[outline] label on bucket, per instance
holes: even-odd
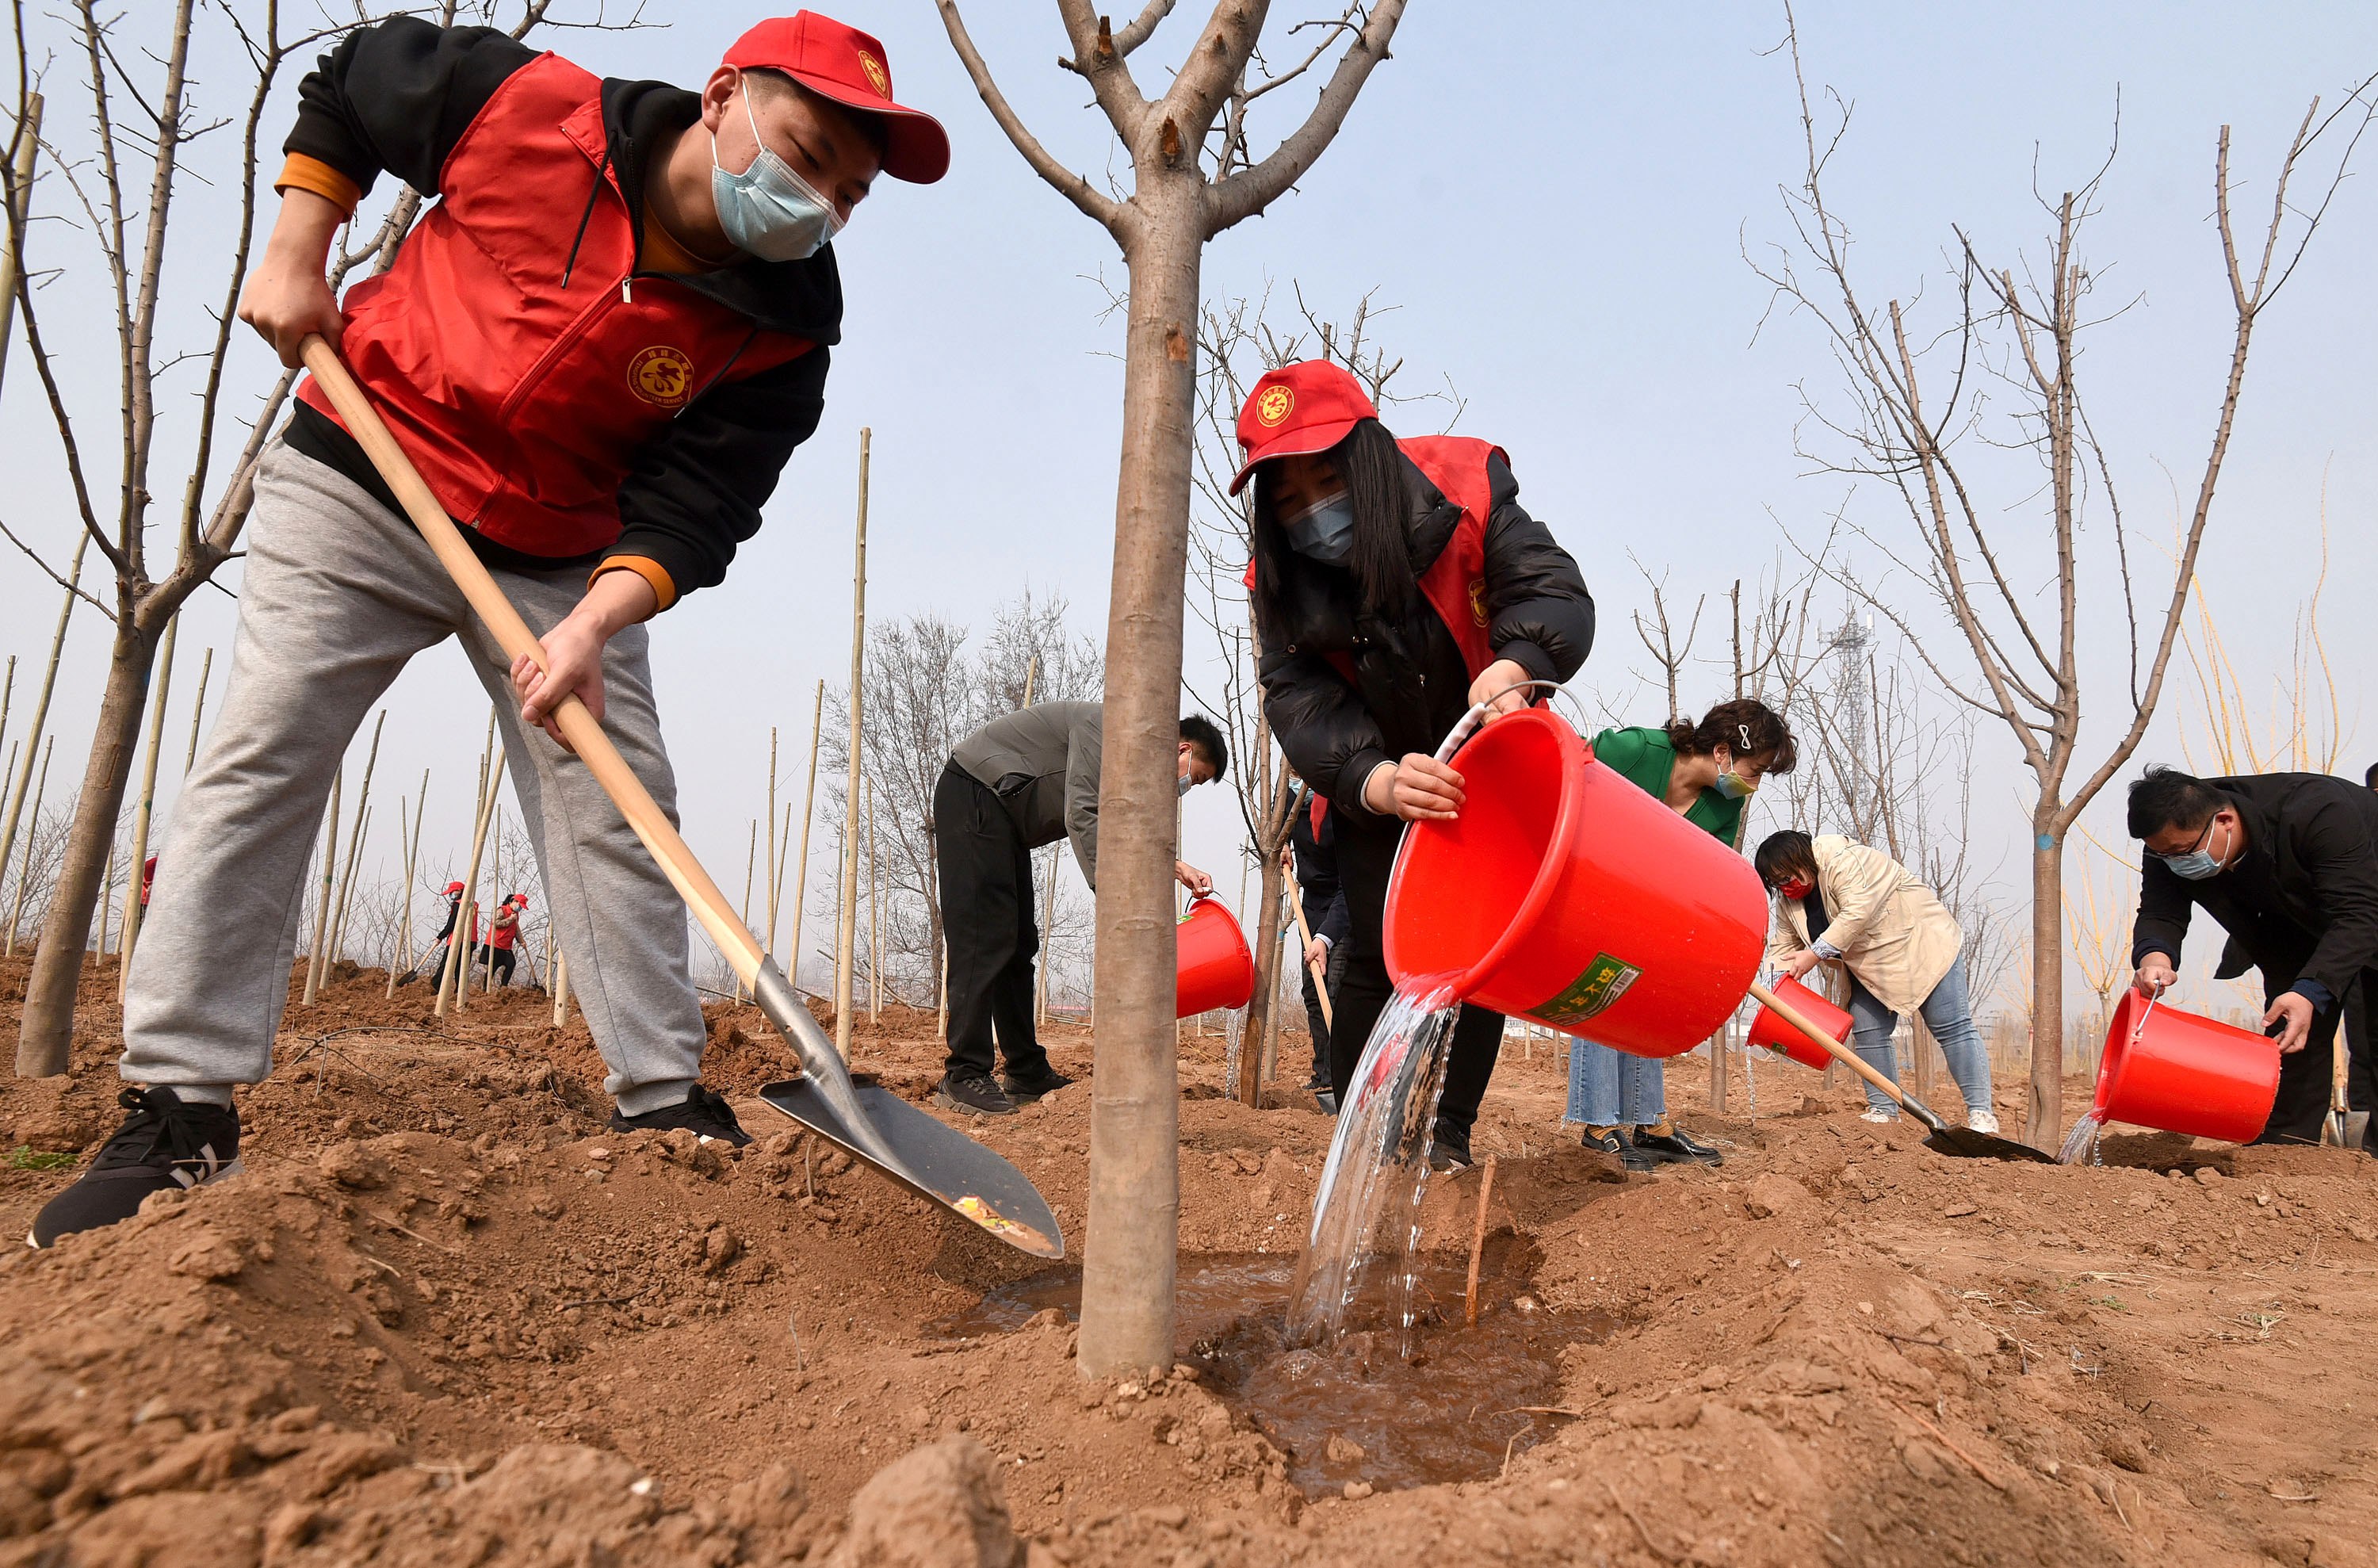
[[[1603,952],[1563,991],[1530,1011],[1531,1017],[1556,1027],[1567,1028],[1592,1019],[1615,1003],[1642,973],[1640,969]]]

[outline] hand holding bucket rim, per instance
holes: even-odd
[[[858,1100],[844,1064],[782,973],[732,913],[729,904],[582,701],[570,694],[553,709],[551,717],[743,982],[789,1043],[820,1093],[873,1162],[906,1177],[908,1168],[888,1147]],[[319,334],[308,333],[301,344],[301,356],[442,565],[509,657],[546,662],[539,641],[462,538],[337,353]]]

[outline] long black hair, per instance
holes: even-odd
[[[1382,423],[1365,418],[1325,453],[1344,486],[1355,517],[1352,545],[1344,563],[1357,586],[1361,609],[1390,621],[1401,619],[1419,597],[1407,533],[1412,507],[1410,464]],[[1274,466],[1268,463],[1257,468],[1253,480],[1253,610],[1257,625],[1278,637],[1287,622],[1282,593],[1292,553],[1280,523]]]

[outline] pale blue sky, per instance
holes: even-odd
[[[1739,252],[1785,235],[1776,187],[1798,172],[1798,131],[1777,5],[1623,7],[1418,1],[1342,134],[1299,190],[1209,248],[1209,297],[1290,285],[1334,308],[1375,288],[1411,381],[1450,378],[1469,402],[1460,428],[1508,449],[1527,502],[1581,560],[1603,609],[1603,635],[1584,679],[1617,701],[1642,660],[1627,617],[1644,598],[1629,549],[1690,596],[1758,573],[1787,528],[1811,529],[1844,496],[1793,455],[1797,381],[1826,393],[1837,380],[1814,334],[1787,320],[1751,338],[1768,300]],[[691,842],[729,885],[764,782],[767,724],[803,742],[813,681],[845,675],[856,429],[874,428],[871,610],[887,616],[931,607],[975,621],[1024,586],[1069,595],[1087,626],[1103,623],[1118,425],[1119,332],[1094,276],[1121,281],[1112,242],[1031,175],[989,121],[923,0],[840,8],[885,41],[901,98],[941,114],[956,145],[951,177],[933,188],[884,184],[838,246],[850,308],[822,431],[799,456],[732,577],[655,627],[656,659]],[[2123,141],[2089,246],[2105,297],[2142,303],[2097,339],[2088,364],[2095,416],[2140,529],[2168,535],[2165,464],[2191,492],[2214,416],[2229,330],[2209,203],[2215,135],[2229,122],[2245,224],[2268,202],[2268,175],[2306,103],[2378,67],[2378,12],[2360,4],[2258,6],[2250,27],[2228,6],[2019,3],[1980,7],[1808,4],[1799,18],[1811,76],[1856,102],[1856,120],[1832,177],[1873,294],[1935,288],[1952,223],[2002,257],[2045,232],[2030,184],[2061,190],[2097,164],[2120,92]],[[2378,565],[2369,525],[2378,488],[2368,388],[2378,324],[2365,292],[2378,215],[2367,175],[2349,186],[2303,271],[2263,323],[2206,559],[2235,650],[2248,663],[2283,657],[2287,622],[2311,580],[2322,475],[2329,483],[2332,648],[2350,708],[2365,692],[2373,638],[2353,594]],[[479,700],[451,652],[423,658],[395,690],[380,790],[434,766],[431,845],[462,835]],[[975,0],[976,36],[1021,109],[1062,157],[1095,172],[1113,160],[1078,78],[1052,68],[1063,39],[1048,5]],[[698,81],[745,13],[678,5],[666,30],[551,37],[595,71]],[[0,405],[12,527],[65,552],[55,443],[20,354]],[[2006,742],[1985,730],[1976,769],[1977,826],[2019,870],[2025,782]],[[0,558],[0,649],[39,665],[57,593],[16,556]],[[75,634],[58,713],[62,752],[86,738],[104,629],[87,614]],[[1234,892],[1236,814],[1211,790],[1191,795],[1189,850]],[[229,599],[206,594],[185,631],[177,726],[199,647],[228,643]],[[1152,83],[1205,9],[1192,0],[1134,63]],[[193,193],[183,256],[208,253],[222,190]],[[102,412],[113,397],[105,355],[77,383]],[[166,442],[157,488],[177,493],[186,440]],[[257,387],[270,369],[259,344],[236,361],[234,381]],[[54,289],[51,332],[65,340],[73,279]],[[177,294],[179,332],[203,332],[193,294]],[[2037,505],[2007,488],[2011,523],[2029,523]]]

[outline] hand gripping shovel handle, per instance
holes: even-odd
[[[1905,1094],[1894,1082],[1821,1030],[1762,985],[1755,983],[1749,987],[1749,995],[1810,1041],[1889,1097],[1933,1132],[1947,1132],[1947,1125],[1923,1104]]]
[[[856,1101],[847,1069],[823,1031],[705,871],[588,709],[572,694],[557,706],[553,718],[577,754],[667,876],[741,982],[751,986],[757,1002],[786,1037],[823,1099],[878,1162],[895,1171],[904,1169]],[[546,659],[540,643],[462,537],[338,356],[322,337],[310,333],[302,343],[302,358],[431,549],[509,657],[529,657],[544,669]]]

